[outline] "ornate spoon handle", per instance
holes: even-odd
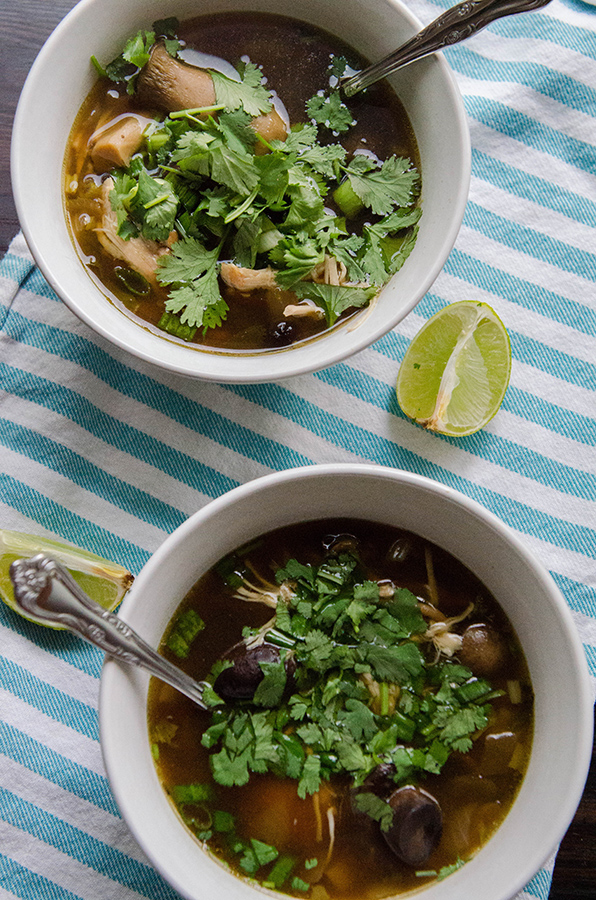
[[[10,574],[13,584],[16,603],[24,612],[50,624],[59,625],[77,634],[109,655],[130,664],[143,668],[187,696],[203,709],[207,708],[203,700],[204,683],[195,681],[159,654],[122,620],[93,601],[77,584],[66,569],[54,560],[41,553],[31,558],[16,560],[10,565]]]
[[[466,0],[446,11],[390,55],[342,82],[341,89],[346,97],[351,97],[401,67],[415,60],[471,37],[491,22],[501,17],[537,9],[546,5],[551,0]]]

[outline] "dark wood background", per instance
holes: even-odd
[[[4,254],[11,239],[18,232],[18,223],[11,192],[9,167],[12,122],[20,91],[30,67],[43,43],[56,25],[75,4],[74,0],[0,0],[0,18],[3,33],[0,50],[0,255]],[[550,900],[596,900],[596,751],[580,807],[561,845],[556,864]],[[39,135],[39,152],[43,154],[43,135]],[[462,898],[462,900],[482,900],[482,898]]]

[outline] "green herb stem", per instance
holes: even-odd
[[[217,104],[211,106],[192,108],[170,112],[168,117],[173,120],[184,118],[189,118],[194,121],[198,121],[202,124],[201,120],[194,118],[198,115],[220,111],[226,108],[224,104]]]

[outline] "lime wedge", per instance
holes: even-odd
[[[511,348],[508,334],[503,324],[492,308],[484,303],[472,301],[460,301],[443,308],[430,319],[415,336],[407,350],[399,370],[397,382],[397,399],[404,413],[428,430],[452,436],[470,435],[482,428],[495,414],[500,407],[509,382],[511,366]]]
[[[133,575],[123,567],[82,549],[49,539],[23,533],[0,529],[0,599],[13,610],[29,620],[48,627],[55,627],[39,621],[36,617],[24,615],[15,603],[12,583],[9,572],[10,565],[15,559],[32,557],[40,552],[48,555],[64,565],[81,588],[94,600],[107,610],[112,610],[118,605],[133,582]]]

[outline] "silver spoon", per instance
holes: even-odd
[[[375,64],[340,82],[340,88],[348,99],[401,67],[450,45],[458,43],[472,36],[498,18],[537,9],[547,5],[551,0],[463,0],[465,1],[447,10],[394,52]]]
[[[54,560],[42,554],[33,557],[14,561],[10,567],[10,575],[13,585],[16,605],[25,613],[44,623],[60,626],[78,635],[111,656],[144,669],[182,693],[204,709],[208,708],[202,699],[205,683],[196,681],[160,655],[120,618],[93,601],[78,585],[67,570]]]

